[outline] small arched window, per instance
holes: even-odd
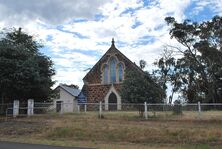
[[[123,66],[120,62],[118,65],[118,72],[119,82],[122,82],[123,80]]]
[[[117,62],[115,58],[113,57],[109,59],[111,60],[109,62],[110,68],[110,83],[115,83],[116,81],[116,64]]]
[[[108,82],[108,65],[105,64],[104,67],[103,73],[104,83],[107,84]]]

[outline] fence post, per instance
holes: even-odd
[[[84,112],[88,111],[87,110],[87,104],[85,102],[84,107]]]
[[[19,115],[19,100],[14,100],[13,105],[13,117],[15,117]]]
[[[28,106],[27,115],[29,116],[34,115],[34,100],[32,99],[28,99]]]
[[[8,112],[8,108],[6,108],[6,119],[5,119],[7,122]]]
[[[201,114],[201,104],[199,100],[198,102],[198,107],[199,117]]]
[[[147,108],[147,104],[148,103],[144,102],[144,111],[146,121],[148,118]]]
[[[102,102],[100,100],[99,105],[99,118],[102,118]]]
[[[77,108],[77,112],[80,113],[80,105],[78,103]]]
[[[61,104],[60,114],[63,115],[64,113],[64,103],[63,102],[59,103]]]

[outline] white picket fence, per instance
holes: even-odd
[[[118,104],[112,103],[107,104],[101,102],[97,103],[84,103],[77,105],[71,105],[76,107],[72,109],[78,109],[76,110],[68,113],[79,113],[96,112],[100,118],[105,115],[109,113],[113,113],[134,112],[142,111],[143,113],[144,119],[149,119],[150,115],[154,114],[153,113],[157,116],[162,114],[169,115],[173,113],[174,111],[175,106],[179,106],[178,105],[158,103],[154,104],[144,103],[139,104],[137,103],[123,103],[120,105],[118,107],[121,107],[121,110],[117,110],[117,105]],[[5,111],[6,118],[9,117],[30,116],[36,115],[58,114],[62,115],[66,112],[65,108],[69,105],[69,107],[71,103],[62,103],[58,104],[52,103],[45,103],[33,102],[35,101],[31,99],[30,98],[26,104],[22,103],[21,105],[17,99],[13,103],[6,106]],[[213,104],[207,103],[203,103],[197,102],[199,103],[189,104],[183,104],[179,105],[181,109],[182,112],[190,112],[194,113],[200,118],[205,112],[214,111],[216,111],[222,118],[222,103],[217,103]],[[214,114],[211,115],[214,116]]]

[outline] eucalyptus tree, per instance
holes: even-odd
[[[222,83],[222,17],[216,16],[211,20],[198,23],[187,20],[179,24],[173,17],[164,18],[170,27],[170,33],[171,37],[177,40],[184,48],[175,47],[176,51],[181,53],[181,57],[176,59],[167,65],[174,65],[173,73],[167,73],[168,78],[171,74],[171,83],[173,82],[172,78],[176,79],[175,86],[177,91],[182,93],[188,102],[195,102],[199,101],[208,102],[222,102],[221,95]],[[160,72],[164,72],[167,67],[165,66],[163,70],[159,64]],[[166,62],[163,63],[166,64]]]

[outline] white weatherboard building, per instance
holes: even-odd
[[[64,113],[73,112],[77,111],[78,109],[78,102],[77,98],[80,93],[80,90],[74,87],[62,84],[59,85],[59,86],[54,89],[57,91],[58,95],[58,99],[55,99],[53,100],[54,104],[55,108],[56,106],[56,112],[60,112],[62,109]]]

